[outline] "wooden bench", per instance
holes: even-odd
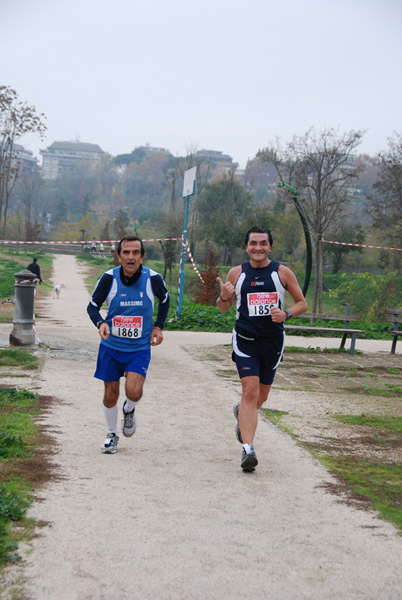
[[[402,335],[402,330],[399,330],[399,324],[402,323],[402,309],[386,309],[386,318],[387,322],[392,323],[394,326],[392,330],[389,330],[389,333],[393,334],[392,344],[391,349],[391,353],[395,355],[397,340],[398,340],[398,336]]]
[[[342,338],[340,346],[340,349],[344,348],[346,340],[349,334],[351,336],[350,353],[352,356],[355,351],[356,338],[358,334],[364,334],[366,331],[359,329],[354,329],[350,328],[350,323],[361,320],[359,317],[353,317],[349,314],[343,315],[329,315],[331,314],[322,315],[307,313],[305,313],[299,317],[310,318],[312,324],[317,320],[321,321],[332,320],[344,322],[344,328],[339,328],[320,326],[294,325],[290,323],[284,325],[286,331],[314,332],[315,333],[329,332],[342,334]],[[347,313],[350,313],[350,305],[347,308]]]

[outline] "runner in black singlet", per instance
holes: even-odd
[[[247,232],[245,240],[245,249],[251,261],[233,268],[229,271],[225,284],[219,277],[220,293],[217,303],[220,313],[226,313],[235,301],[236,313],[236,322],[232,337],[233,349],[233,359],[236,363],[242,386],[242,401],[234,406],[234,413],[237,420],[236,435],[239,442],[243,444],[241,466],[244,471],[254,470],[258,462],[253,445],[258,417],[258,410],[267,399],[278,366],[282,359],[285,343],[285,336],[283,322],[299,315],[307,310],[307,304],[294,274],[290,269],[279,263],[268,258],[273,244],[271,233],[266,228],[254,226]],[[294,303],[285,311],[285,292],[290,294]]]

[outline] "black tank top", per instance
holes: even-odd
[[[283,323],[274,323],[270,315],[270,310],[272,306],[277,306],[283,310],[285,294],[286,291],[280,280],[278,272],[279,263],[276,261],[271,261],[268,266],[260,268],[252,268],[249,261],[242,264],[242,271],[236,283],[235,289],[236,297],[236,325],[247,331],[260,336],[268,336],[274,333],[283,333]]]

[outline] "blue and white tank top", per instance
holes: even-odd
[[[143,265],[141,275],[135,285],[129,286],[123,284],[120,277],[120,266],[112,269],[113,281],[106,299],[107,309],[107,315],[105,319],[110,329],[110,334],[107,340],[102,339],[101,343],[116,350],[127,351],[148,350],[150,346],[150,338],[153,327],[153,321],[154,295],[151,284],[151,270]]]

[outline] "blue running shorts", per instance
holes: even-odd
[[[104,381],[112,382],[113,381],[119,381],[125,372],[133,372],[142,375],[145,379],[151,356],[151,350],[143,350],[132,352],[119,351],[112,349],[101,343],[99,348],[96,371],[94,377]]]
[[[282,360],[285,344],[285,336],[283,332],[269,337],[263,337],[257,336],[254,340],[252,334],[250,334],[250,339],[246,339],[238,331],[234,330],[232,339],[233,351],[232,358],[236,365],[240,378],[251,376],[258,376],[261,384],[266,385],[272,384],[275,376],[276,370]],[[247,336],[247,331],[243,333]]]

